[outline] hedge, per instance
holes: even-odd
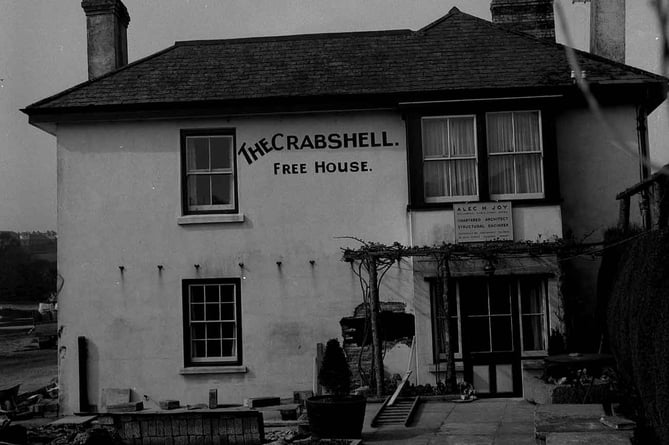
[[[626,388],[627,401],[634,405],[642,425],[646,425],[657,443],[669,444],[669,230],[663,229],[638,235],[607,250],[603,259],[600,274],[600,298],[608,293],[607,316],[607,327],[611,352],[615,355],[621,384]]]

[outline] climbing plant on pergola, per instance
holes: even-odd
[[[496,241],[476,243],[446,243],[430,246],[405,246],[399,243],[387,244],[369,242],[353,237],[341,237],[355,240],[361,244],[356,248],[342,248],[344,261],[349,262],[354,269],[357,262],[357,273],[362,282],[366,282],[369,290],[369,308],[368,315],[370,319],[373,355],[372,366],[374,371],[375,391],[377,397],[383,397],[383,363],[379,324],[380,303],[379,298],[379,289],[382,278],[393,265],[406,258],[421,257],[433,259],[435,266],[435,276],[441,284],[438,303],[445,314],[449,314],[449,283],[451,276],[449,262],[453,260],[472,260],[481,259],[487,261],[484,272],[490,274],[494,273],[494,265],[500,256],[511,255],[521,255],[533,257],[549,254],[563,254],[567,251],[572,252],[581,252],[586,245],[566,242],[560,238],[549,241]],[[450,340],[450,317],[446,316],[440,335],[447,361],[444,383],[447,392],[452,393],[456,391],[456,379],[453,349]],[[366,291],[363,285],[363,300],[367,303]],[[363,270],[367,273],[367,279],[362,274]]]

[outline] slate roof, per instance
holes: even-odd
[[[545,41],[501,27],[453,8],[447,15],[418,31],[409,30],[323,34],[221,40],[176,42],[174,46],[91,81],[86,82],[27,107],[26,113],[111,106],[172,104],[258,99],[443,92],[488,89],[574,87],[563,45]],[[663,77],[583,52],[577,51],[578,62],[592,84],[620,83],[624,84],[667,83]]]

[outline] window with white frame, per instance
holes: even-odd
[[[474,200],[478,199],[478,172],[477,165],[476,118],[472,115],[466,116],[439,116],[422,118],[423,168],[425,202],[440,202]]]
[[[547,346],[546,279],[539,276],[524,276],[519,278],[503,277],[478,277],[453,280],[448,293],[449,304],[448,309],[449,315],[450,343],[456,359],[462,358],[463,347],[467,352],[493,352],[518,350],[513,338],[513,332],[519,327],[522,354],[526,356],[545,355]],[[446,361],[445,347],[445,321],[446,316],[443,303],[442,284],[435,280],[430,283],[431,308],[435,359],[439,361]],[[517,299],[519,310],[512,309]],[[467,329],[463,333],[463,323]]]
[[[443,284],[438,281],[432,281],[430,287],[432,314],[433,335],[435,351],[435,359],[438,361],[447,361],[447,356],[445,350],[446,331],[445,326],[446,313],[443,302]],[[455,358],[461,358],[461,349],[460,344],[461,340],[460,325],[460,316],[459,299],[456,290],[455,282],[453,286],[449,286],[448,299],[449,303],[448,310],[449,315],[450,345]]]
[[[241,319],[240,296],[240,279],[200,279],[196,280],[183,280],[185,359],[187,365],[193,366],[204,365],[236,365],[241,364]]]
[[[237,188],[235,146],[234,135],[231,131],[223,130],[183,130],[182,135],[184,194],[184,213],[190,214],[205,213],[230,213],[237,211]]]
[[[522,349],[524,353],[544,353],[547,348],[547,336],[546,295],[546,284],[545,280],[539,277],[528,277],[518,282],[518,289],[521,324],[521,337]]]
[[[530,198],[544,198],[543,179],[543,156],[541,126],[541,117],[539,111],[513,111],[511,112],[495,112],[486,114],[486,125],[488,160],[489,191],[491,199]]]

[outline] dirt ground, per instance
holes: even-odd
[[[21,384],[19,392],[22,393],[36,390],[49,384],[57,375],[57,351],[55,347],[47,349],[38,349],[37,344],[27,330],[0,329],[0,389],[17,384]]]

